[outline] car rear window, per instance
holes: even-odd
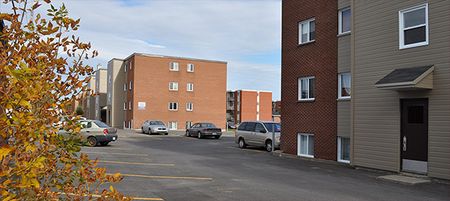
[[[154,121],[150,122],[150,125],[164,125],[164,123],[160,121]]]
[[[93,122],[99,127],[102,128],[108,128],[109,126],[103,122],[97,120]]]
[[[267,128],[268,132],[273,132],[272,129],[273,126],[275,128],[275,132],[281,132],[281,125],[278,123],[264,123],[265,127]]]

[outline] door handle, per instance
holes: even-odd
[[[403,136],[403,141],[402,146],[403,144],[402,150],[405,151],[407,150],[407,140],[406,136]]]

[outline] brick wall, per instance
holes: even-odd
[[[314,157],[323,159],[336,160],[337,105],[336,101],[337,97],[337,28],[338,24],[337,9],[337,1],[323,0],[307,1],[309,0],[283,0],[282,5],[282,101],[283,109],[280,114],[283,116],[282,127],[282,141],[281,148],[284,152],[292,154],[297,154],[297,133],[309,133],[314,134],[315,142]],[[315,100],[311,102],[298,102],[298,77],[315,76]],[[298,46],[298,23],[311,18],[315,18],[316,30],[315,42]]]

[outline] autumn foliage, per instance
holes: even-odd
[[[3,0],[0,6],[11,9],[9,13],[0,13],[0,21],[4,23],[0,34],[0,179],[0,200],[84,200],[88,199],[111,200],[127,200],[108,183],[122,180],[119,174],[108,175],[105,169],[96,167],[96,162],[90,160],[86,154],[80,153],[80,146],[77,142],[80,127],[76,123],[78,117],[74,114],[67,113],[67,105],[71,103],[72,99],[85,91],[89,76],[92,72],[92,68],[84,63],[84,60],[97,56],[97,51],[91,51],[91,43],[83,43],[73,34],[79,27],[80,20],[71,19],[64,5],[55,7],[49,1]],[[70,139],[59,136],[56,132],[62,127],[73,134]],[[66,123],[60,123],[63,117]],[[101,188],[109,186],[106,190]]]

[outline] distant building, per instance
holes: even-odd
[[[79,103],[74,104],[75,110],[78,105],[82,107],[84,114],[82,115],[88,119],[93,119],[100,120],[106,123],[106,93],[107,81],[106,77],[107,73],[107,69],[100,68],[94,72],[92,76],[91,76],[86,88],[91,91],[79,95],[81,96]]]
[[[272,104],[272,117],[275,122],[281,122],[281,101],[273,101]]]
[[[221,128],[226,128],[226,88],[227,62],[158,55],[135,53],[124,59],[113,59],[109,61],[108,66],[107,103],[106,122],[114,127],[132,129],[140,129],[145,120],[162,120],[170,130],[183,130],[196,122],[210,122]]]
[[[239,90],[235,91],[227,91],[227,121],[236,124],[238,124],[243,121],[250,121],[254,120],[269,121],[272,119],[272,92],[267,91],[245,90]]]

